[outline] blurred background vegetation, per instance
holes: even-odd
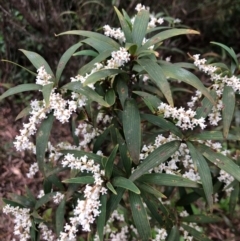
[[[28,68],[33,69],[30,63],[18,49],[24,49],[36,52],[43,56],[49,63],[54,70],[61,56],[68,47],[77,42],[78,37],[74,36],[67,36],[55,37],[55,34],[70,30],[82,29],[85,30],[101,31],[102,26],[106,24],[117,27],[119,26],[117,18],[114,12],[113,6],[117,6],[120,9],[124,8],[128,12],[130,16],[134,14],[134,8],[139,1],[133,0],[95,0],[91,1],[81,0],[7,0],[9,1],[0,0],[0,49],[1,59],[6,59],[15,62]],[[204,53],[212,51],[221,51],[216,47],[210,45],[210,41],[220,42],[233,48],[237,54],[240,52],[240,33],[239,29],[240,17],[240,0],[166,0],[156,1],[146,0],[141,3],[150,7],[151,12],[162,12],[164,16],[170,16],[181,19],[183,24],[200,31],[202,35],[189,38],[184,37],[172,42],[167,49],[174,59],[174,53],[180,54],[177,50],[183,50],[182,55],[186,61],[187,51],[197,53]],[[35,81],[28,73],[20,68],[5,62],[1,62],[0,75],[0,95],[8,86]],[[64,75],[68,77],[75,76],[79,67],[86,60],[78,57],[78,61],[71,61]],[[221,52],[219,54],[224,58]]]

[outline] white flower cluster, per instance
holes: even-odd
[[[185,130],[190,129],[192,130],[195,127],[199,125],[202,128],[200,129],[204,129],[207,126],[203,123],[205,123],[205,119],[203,118],[197,119],[193,117],[196,115],[196,112],[190,109],[187,110],[187,111],[182,107],[178,109],[176,107],[172,107],[169,105],[162,102],[159,106],[158,108],[159,112],[164,114],[164,118],[170,118],[177,119],[178,121],[176,124],[177,127],[178,125],[181,129]]]
[[[126,39],[123,32],[120,28],[112,28],[108,25],[104,25],[106,26],[103,26],[104,34],[109,37],[114,38],[121,41],[121,42],[125,42],[126,40]]]
[[[3,213],[12,215],[15,217],[14,222],[15,223],[14,230],[14,235],[19,236],[19,240],[24,241],[28,241],[30,237],[30,230],[32,223],[31,225],[30,213],[30,209],[24,208],[14,207],[7,204],[7,205],[3,207]]]
[[[183,232],[183,236],[185,237],[183,237],[185,241],[193,241],[193,236],[190,236],[188,232],[186,230],[185,231],[183,227],[180,227],[179,230]],[[201,232],[201,228],[195,223],[186,223],[182,222],[185,224],[186,224],[191,227],[200,232]],[[182,217],[186,217],[190,215],[186,212],[188,211],[183,210],[185,211],[183,211],[179,214],[181,218]]]
[[[143,5],[140,3],[136,5],[135,10],[138,12],[142,10],[148,10],[149,12],[150,8],[145,6],[146,5]]]
[[[219,172],[220,176],[218,178],[219,181],[225,183],[225,184],[224,188],[228,196],[229,196],[232,191],[233,191],[233,187],[230,187],[226,189],[227,186],[234,181],[234,177],[229,174],[223,170],[220,170],[220,174]]]
[[[36,79],[36,84],[42,85],[43,86],[51,83],[53,83],[49,81],[52,77],[51,75],[47,73],[44,67],[45,66],[42,66],[38,69],[37,70],[38,73]]]
[[[33,164],[32,163],[29,169],[29,172],[25,175],[29,178],[33,178],[33,177],[39,170],[38,164],[36,163]]]
[[[37,197],[38,199],[42,198],[45,194],[44,190],[40,190],[38,196]]]
[[[54,241],[55,239],[54,235],[51,229],[50,231],[47,226],[43,223],[40,223],[39,226],[38,226],[41,232],[42,239],[48,241]]]
[[[65,195],[59,192],[57,192],[53,197],[53,202],[57,204],[58,204],[63,200],[64,196]]]
[[[154,229],[156,233],[156,237],[153,239],[151,240],[154,241],[165,241],[168,235],[165,229],[164,228],[160,228],[160,229],[156,227]]]
[[[77,169],[82,172],[84,171],[93,173],[94,181],[94,186],[86,185],[84,193],[85,200],[78,200],[76,207],[73,211],[74,217],[70,218],[70,224],[66,224],[64,228],[65,232],[61,232],[60,236],[59,241],[74,240],[76,239],[77,225],[81,225],[84,231],[90,231],[90,225],[94,222],[96,217],[100,214],[99,208],[101,204],[99,200],[101,194],[103,195],[107,193],[107,189],[102,186],[103,180],[101,177],[105,174],[103,170],[100,170],[100,164],[94,164],[94,160],[88,160],[87,156],[83,156],[79,158],[75,158],[73,154],[68,154],[64,158],[61,165],[70,167],[72,169]]]

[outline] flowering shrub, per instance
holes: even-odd
[[[106,24],[103,28],[104,34],[80,30],[70,31],[61,34],[72,34],[87,37],[66,51],[61,58],[55,75],[41,55],[25,50],[21,50],[37,69],[36,84],[25,84],[14,87],[4,93],[1,99],[20,92],[37,90],[42,93],[44,99],[31,101],[30,106],[22,111],[19,115],[29,114],[29,122],[24,124],[13,145],[20,151],[28,150],[36,154],[36,162],[29,167],[28,178],[33,178],[38,171],[43,176],[43,188],[36,198],[28,188],[25,196],[14,195],[12,200],[4,199],[6,205],[3,209],[4,214],[12,214],[15,218],[14,234],[22,240],[54,240],[65,241],[78,240],[88,231],[88,240],[179,240],[181,235],[185,240],[209,240],[200,227],[199,223],[217,222],[221,218],[211,214],[218,195],[224,184],[224,189],[230,197],[230,211],[234,210],[239,192],[240,171],[235,150],[226,150],[227,140],[237,141],[240,137],[231,124],[234,114],[235,96],[240,90],[239,78],[234,75],[238,62],[234,51],[224,45],[216,43],[225,49],[233,59],[230,69],[223,63],[209,64],[198,55],[191,56],[193,63],[171,63],[170,58],[163,60],[157,51],[165,39],[184,34],[198,34],[197,31],[177,27],[181,20],[151,15],[145,6],[138,3],[136,16],[131,19],[124,10],[115,9],[122,28],[113,28]],[[81,68],[76,76],[71,78],[69,83],[61,86],[61,75],[66,64],[73,54],[93,56],[92,60]],[[73,139],[73,143],[64,142],[52,145],[50,135],[54,119],[62,123],[70,122]],[[176,80],[183,82],[195,88],[196,92],[187,103],[180,103],[170,88]],[[208,205],[202,214],[195,214],[190,204],[199,199]],[[188,68],[203,71],[210,81],[205,85]],[[78,48],[85,45],[92,48],[76,52]],[[174,108],[174,102],[181,105]],[[169,24],[163,25],[168,20]]]

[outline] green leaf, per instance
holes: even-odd
[[[80,56],[78,55],[90,56],[97,57],[98,55],[98,53],[92,50],[81,50],[83,51],[79,51],[73,54],[73,56]]]
[[[65,197],[63,200],[62,198],[62,200],[57,208],[56,213],[55,219],[56,227],[56,233],[58,237],[63,230],[64,224],[65,207],[66,203]]]
[[[133,219],[138,232],[140,237],[141,237],[142,241],[148,241],[151,236],[151,230],[147,215],[146,209],[144,207],[142,200],[141,201],[141,196],[136,194],[132,192],[129,192],[129,200],[131,208]]]
[[[91,84],[95,84],[96,82],[106,78],[120,73],[124,73],[125,72],[119,69],[102,69],[104,70],[100,70],[96,72],[95,72],[88,77],[87,78],[84,82],[83,85],[84,86]]]
[[[179,231],[177,226],[173,226],[169,235],[167,239],[167,241],[179,241],[180,240],[180,236]]]
[[[36,138],[36,156],[39,168],[39,169],[43,174],[43,175],[45,174],[44,167],[45,166],[44,162],[45,156],[45,152],[47,147],[50,134],[54,118],[53,114],[48,114],[50,115],[46,118],[48,119],[44,119],[37,133]]]
[[[133,43],[135,43],[139,46],[141,46],[143,42],[143,40],[146,34],[149,20],[149,11],[145,10],[140,10],[142,11],[139,11],[135,18],[133,25],[132,34]]]
[[[214,99],[206,88],[199,79],[199,78],[190,72],[173,64],[167,63],[169,64],[161,64],[162,70],[165,76],[168,77],[178,80],[182,81],[194,87],[198,90],[209,99],[212,104],[216,104],[215,103]]]
[[[151,38],[140,48],[138,52],[140,52],[144,49],[146,49],[153,45],[157,44],[161,42],[166,39],[176,36],[186,34],[199,34],[199,32],[194,30],[188,29],[171,29],[159,33],[155,35]]]
[[[202,233],[201,233],[198,231],[196,229],[184,224],[181,224],[181,225],[184,229],[185,230],[191,234],[192,237],[193,235],[194,239],[201,241],[210,241],[212,240],[208,239],[206,235]]]
[[[48,178],[49,181],[59,189],[59,190],[64,191],[65,189],[63,185],[59,179],[59,177],[55,174],[51,175],[49,175]]]
[[[112,174],[113,169],[114,161],[116,157],[116,154],[118,149],[118,145],[116,145],[112,151],[110,155],[107,160],[105,167],[105,176],[108,178],[110,178]]]
[[[17,202],[4,198],[2,198],[3,202],[6,204],[8,204],[13,207],[25,208],[26,206],[23,205]]]
[[[237,67],[239,65],[238,63],[237,56],[232,48],[230,48],[223,44],[216,42],[212,42],[214,41],[210,42],[211,43],[217,45],[226,50],[228,54],[232,57]]]
[[[139,163],[139,159],[141,143],[141,122],[138,108],[135,100],[133,99],[126,99],[124,106],[123,115],[123,130],[126,142],[129,152],[130,155],[134,163],[137,164]]]
[[[235,213],[235,209],[239,199],[239,182],[236,180],[234,180],[233,183],[233,190],[231,191],[229,203],[229,212],[232,217],[233,217]]]
[[[46,106],[47,107],[49,107],[50,101],[50,96],[53,88],[53,84],[55,83],[49,83],[51,84],[44,85],[42,89],[42,91],[44,99]]]
[[[41,207],[47,203],[48,202],[52,200],[53,196],[55,196],[57,192],[53,192],[46,194],[36,202],[34,210],[35,208],[35,210]]]
[[[141,118],[144,120],[146,120],[151,123],[161,128],[166,131],[170,132],[181,138],[183,138],[183,134],[181,132],[178,127],[171,122],[159,116],[152,115],[148,114],[141,114]]]
[[[87,37],[94,39],[97,41],[99,40],[108,44],[109,45],[109,49],[111,49],[111,51],[115,50],[120,48],[120,46],[117,42],[110,38],[102,34],[97,33],[95,32],[79,30],[74,30],[70,31],[67,31],[59,34],[56,36],[72,34],[73,35],[79,35]]]
[[[104,228],[106,221],[106,211],[107,199],[107,195],[101,195],[100,200],[101,205],[100,206],[100,211],[99,209],[100,213],[99,216],[98,216],[96,221],[97,227],[97,231],[100,241],[103,241],[104,235]]]
[[[145,174],[141,176],[138,180],[140,182],[144,182],[144,183],[167,186],[175,186],[190,187],[195,188],[199,187],[199,184],[193,181],[183,177],[175,175],[163,173],[151,173],[149,174]],[[136,172],[138,170],[137,168]],[[146,158],[144,161],[145,162]]]
[[[137,179],[147,172],[151,169],[159,165],[163,162],[167,160],[171,155],[177,151],[180,145],[180,142],[178,141],[172,141],[162,145],[156,149],[146,157],[143,161],[138,167],[132,174],[129,179],[133,181]]]
[[[38,54],[34,52],[29,51],[21,49],[18,49],[25,54],[25,55],[30,61],[34,66],[37,70],[38,69],[43,66],[44,66],[45,69],[47,73],[51,75],[53,79],[54,75],[50,67],[44,58]]]
[[[11,193],[7,195],[15,202],[20,204],[25,207],[30,208],[34,207],[35,201],[34,202],[31,198],[24,196],[19,195],[14,193]]]
[[[120,11],[115,7],[114,6],[115,11],[117,14],[119,21],[121,25],[122,30],[124,33],[125,39],[126,37],[126,42],[132,42],[132,39],[131,30],[127,22],[124,18]]]
[[[113,186],[109,181],[108,183],[107,181],[106,186],[113,194],[117,195],[117,191],[116,191]]]
[[[104,101],[102,96],[98,95],[95,91],[88,87],[83,87],[81,82],[72,82],[67,84],[62,87],[63,89],[67,89],[81,94],[86,96],[86,97],[92,101],[96,101],[97,102],[101,105],[106,106],[104,107],[109,107],[109,104],[105,101]]]
[[[22,84],[11,88],[5,92],[0,96],[0,100],[1,100],[9,96],[19,93],[27,91],[37,90],[41,90],[42,88],[42,86],[37,84]]]
[[[116,96],[114,90],[113,89],[109,89],[106,93],[105,98],[106,102],[111,106],[115,103]]]
[[[215,165],[219,167],[221,169],[225,171],[231,175],[236,179],[239,181],[240,181],[240,167],[236,164],[232,160],[225,156],[220,153],[217,153],[210,148],[204,145],[200,145],[199,151],[211,162]]]
[[[137,194],[140,194],[140,191],[136,185],[130,180],[126,178],[122,177],[116,177],[114,178],[113,178],[112,182],[113,186],[121,187],[129,190]]]
[[[65,52],[62,56],[58,64],[56,74],[56,85],[57,85],[59,81],[63,71],[67,63],[77,49],[81,46],[82,46],[82,43],[80,42],[76,44],[75,44],[72,46],[67,50]]]
[[[138,181],[137,185],[140,189],[141,190],[143,191],[151,194],[158,198],[168,198],[165,195],[155,188],[149,185],[144,183],[139,183]]]
[[[101,134],[97,136],[95,141],[94,143],[93,152],[95,153],[102,148],[103,143],[107,140],[107,135],[108,137],[111,128],[113,128],[113,125],[111,125],[107,127]]]
[[[187,141],[187,145],[190,152],[190,154],[193,160],[197,165],[197,170],[201,178],[201,180],[204,191],[210,210],[212,210],[213,202],[213,186],[211,174],[210,169],[205,159],[199,151],[195,149],[195,148],[192,143],[188,142]]]
[[[86,184],[93,184],[94,182],[94,177],[90,176],[79,176],[81,177],[77,177],[63,180],[62,182],[67,183],[71,183]]]
[[[122,107],[124,107],[125,100],[128,98],[128,87],[126,81],[121,77],[123,76],[119,75],[116,78],[117,85],[116,88],[117,86],[117,91]]]
[[[197,223],[210,223],[221,222],[222,220],[223,219],[215,215],[206,215],[200,214],[196,214],[194,215],[190,215],[186,217],[181,218],[181,221],[184,222],[188,222],[192,223],[190,222]]]
[[[16,116],[15,121],[27,116],[30,112],[31,111],[31,107],[29,106],[25,108],[17,115],[17,118]]]
[[[88,38],[81,41],[82,42],[87,44],[96,50],[100,53],[102,53],[109,50],[109,44],[103,41],[97,40],[96,42],[96,39],[92,38]],[[115,48],[111,48],[111,51],[115,51],[116,50]]]
[[[138,59],[137,61],[147,73],[152,81],[162,92],[169,104],[172,106],[174,105],[171,91],[170,86],[166,78],[162,69],[155,61],[148,59]]]
[[[229,86],[225,86],[223,92],[222,101],[224,106],[222,111],[223,119],[223,135],[226,139],[227,138],[229,131],[229,129],[231,125],[232,119],[234,115],[235,103],[235,94],[233,88]]]

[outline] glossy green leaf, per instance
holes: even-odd
[[[235,105],[235,94],[233,88],[229,86],[225,86],[223,92],[222,100],[223,104],[222,117],[223,115],[223,135],[226,139],[227,138],[231,124],[234,115]]]
[[[108,44],[109,45],[109,49],[113,49],[115,50],[120,48],[120,46],[117,42],[110,38],[102,34],[97,33],[95,32],[79,30],[74,30],[70,31],[67,31],[59,34],[56,36],[65,35],[80,35],[82,36],[92,38],[97,40],[95,41],[99,40]]]
[[[235,141],[240,140],[240,134],[237,133],[232,131],[233,132],[228,133],[228,135],[226,139],[224,136],[222,131],[203,131],[203,132],[196,134],[191,135],[189,138],[189,140],[227,140],[233,140]]]
[[[134,163],[137,164],[139,163],[139,159],[141,144],[141,122],[138,108],[135,100],[133,99],[126,99],[124,106],[123,115],[123,130],[125,138],[129,153]]]
[[[100,200],[101,205],[100,208],[100,213],[98,217],[97,215],[96,225],[97,223],[97,231],[100,241],[103,241],[104,239],[104,228],[106,221],[106,209],[107,199],[107,195],[101,195]]]
[[[214,99],[206,88],[199,79],[199,78],[187,70],[179,67],[173,64],[167,63],[169,64],[161,64],[162,70],[165,76],[168,77],[173,78],[173,79],[182,81],[194,87],[198,90],[209,99],[212,104],[215,104]]]
[[[148,114],[141,114],[141,118],[144,120],[146,120],[151,123],[161,128],[166,131],[171,132],[181,138],[183,137],[183,135],[179,129],[178,127],[171,122],[159,116],[152,115]]]
[[[180,240],[180,236],[179,231],[177,226],[173,226],[169,235],[167,239],[167,241],[179,241]]]
[[[97,102],[101,105],[106,106],[104,107],[109,107],[109,104],[105,101],[104,101],[102,96],[98,95],[95,91],[88,87],[87,86],[83,87],[81,82],[72,82],[63,86],[62,88],[74,91],[75,92],[79,93],[86,96],[89,99]]]
[[[47,194],[46,194],[41,198],[38,200],[37,201],[35,205],[35,209],[37,209],[41,207],[47,203],[48,202],[52,200],[53,196],[55,196],[57,192],[52,192]]]
[[[137,194],[140,194],[140,191],[136,185],[130,180],[126,178],[122,177],[116,177],[114,178],[113,178],[112,182],[113,186],[121,187],[129,190]]]
[[[172,141],[162,145],[156,149],[146,157],[143,161],[138,167],[132,174],[130,177],[130,180],[134,181],[135,180],[142,176],[144,174],[145,174],[151,169],[159,165],[163,162],[167,160],[170,156],[178,150],[180,143],[179,141]]]
[[[96,72],[95,72],[92,74],[84,81],[83,86],[85,86],[91,84],[95,84],[96,82],[106,78],[120,73],[124,73],[125,72],[119,69],[102,69],[104,70],[100,70]]]
[[[29,221],[31,222],[30,233],[31,241],[36,241],[37,239],[37,231],[35,223],[34,224],[33,220]]]
[[[190,187],[195,188],[199,187],[199,184],[189,179],[179,176],[170,174],[162,173],[151,173],[149,174],[145,174],[141,176],[138,180],[140,182],[144,182],[144,183],[167,186],[175,186]],[[137,168],[136,172],[138,170]],[[146,158],[144,161],[145,162]]]
[[[231,216],[234,216],[235,212],[235,209],[239,200],[239,182],[236,180],[234,180],[233,183],[233,190],[231,191],[229,203],[229,212]]]
[[[31,198],[24,196],[19,195],[15,193],[9,193],[8,195],[11,199],[13,201],[20,204],[25,207],[30,208],[34,207],[35,201],[34,202]]]
[[[121,77],[123,76],[119,75],[116,78],[117,85],[116,88],[117,86],[117,91],[122,107],[124,107],[125,100],[128,98],[128,87],[126,81]]]
[[[63,71],[65,67],[69,60],[77,49],[81,46],[82,46],[82,43],[80,42],[76,44],[75,44],[65,51],[65,52],[60,59],[59,63],[58,64],[56,72],[56,83],[57,85],[59,81]]]
[[[109,46],[110,45],[106,42],[98,40],[96,42],[96,39],[92,38],[88,38],[81,41],[82,42],[87,44],[100,53],[102,53],[110,49]],[[111,51],[115,51],[116,49],[112,47],[111,46]]]
[[[164,40],[175,36],[189,34],[199,34],[199,32],[194,30],[188,29],[171,29],[169,30],[163,31],[155,35],[146,42],[139,50],[139,52],[143,50],[141,49],[146,49],[153,45],[157,44],[163,41]]]
[[[62,191],[66,190],[65,189],[62,183],[59,178],[56,174],[52,174],[54,175],[50,175],[47,177],[50,182],[58,188],[58,190]]]
[[[171,91],[170,86],[166,78],[162,69],[155,61],[148,59],[138,59],[137,61],[147,73],[152,82],[160,89],[168,102],[172,107],[173,105],[173,100]]]
[[[212,210],[213,202],[213,187],[212,178],[211,174],[210,169],[205,159],[199,151],[194,147],[192,143],[188,142],[187,141],[187,145],[190,152],[190,154],[193,160],[196,164],[197,166],[197,170],[201,178],[201,180],[204,191],[210,210]]]
[[[184,224],[181,224],[181,225],[184,229],[185,230],[191,234],[191,236],[195,237],[193,238],[199,241],[211,241],[206,235],[196,230],[196,229]]]
[[[49,138],[53,123],[54,118],[53,114],[49,114],[47,118],[48,119],[44,119],[37,133],[36,138],[36,156],[39,168],[43,175],[45,175],[44,166],[45,166],[44,161],[45,157],[45,153],[48,143]]]
[[[64,222],[65,208],[66,202],[65,198],[63,198],[57,208],[56,211],[55,221],[56,225],[56,232],[57,236],[59,236],[61,231],[62,232],[63,232]]]
[[[121,25],[121,28],[123,32],[126,39],[126,42],[132,42],[132,39],[131,30],[127,22],[119,10],[115,7],[114,6],[115,11],[117,14],[119,21]]]
[[[46,107],[48,107],[50,103],[50,96],[53,88],[53,84],[55,83],[49,83],[51,84],[44,85],[42,89],[42,91]]]
[[[166,198],[166,196],[158,190],[155,188],[147,184],[143,183],[137,183],[137,185],[139,188],[139,189],[143,191],[151,194],[158,198]]]
[[[4,198],[2,198],[2,201],[6,204],[8,204],[13,207],[25,208],[26,206],[23,205],[17,202]]]
[[[112,174],[113,169],[114,161],[115,160],[118,148],[118,145],[116,145],[112,151],[110,155],[107,160],[105,167],[105,176],[108,178],[110,178]]]
[[[117,192],[113,186],[109,181],[108,183],[107,181],[106,186],[114,195],[117,195]]]
[[[29,106],[25,108],[17,115],[17,118],[16,116],[15,121],[27,116],[30,112],[31,111],[31,107]]]
[[[47,73],[51,75],[53,78],[54,76],[54,75],[50,67],[44,58],[38,54],[34,52],[29,51],[21,49],[18,49],[25,54],[25,55],[30,61],[34,66],[37,70],[38,69],[43,66],[44,66],[45,69]]]
[[[92,176],[82,176],[73,178],[69,179],[66,179],[61,182],[65,183],[71,183],[86,184],[93,184],[94,182],[94,177]]]
[[[150,225],[148,219],[146,210],[141,199],[141,196],[136,194],[132,192],[129,192],[129,200],[131,208],[133,219],[139,235],[141,237],[142,241],[148,241],[151,236],[151,230]]]
[[[232,48],[230,48],[227,46],[223,44],[216,42],[212,42],[214,41],[210,42],[211,43],[215,45],[217,45],[226,50],[228,54],[232,57],[237,67],[239,65],[238,63],[237,56]]]
[[[19,93],[27,91],[37,90],[41,90],[42,88],[42,86],[37,84],[22,84],[11,88],[5,92],[0,96],[0,100],[1,100],[9,96]]]
[[[106,102],[111,106],[115,103],[116,96],[114,90],[113,89],[109,89],[106,93],[105,98]]]
[[[141,46],[143,42],[143,40],[146,34],[149,20],[149,11],[145,10],[140,10],[142,11],[139,11],[135,18],[133,25],[132,33],[132,37],[133,43],[135,43],[139,46]]]
[[[84,50],[76,52],[72,55],[75,56],[80,56],[78,55],[88,56],[97,57],[98,55],[99,54],[95,51],[91,50]]]
[[[236,179],[239,181],[240,181],[240,167],[232,160],[220,153],[217,153],[211,149],[211,148],[204,145],[201,145],[199,149],[200,149],[200,151],[208,160],[221,169],[225,171],[231,175]]]
[[[194,215],[190,215],[186,217],[182,217],[181,220],[181,221],[185,222],[202,223],[210,223],[221,222],[222,220],[222,218],[215,215],[206,215],[200,214],[196,214]]]

